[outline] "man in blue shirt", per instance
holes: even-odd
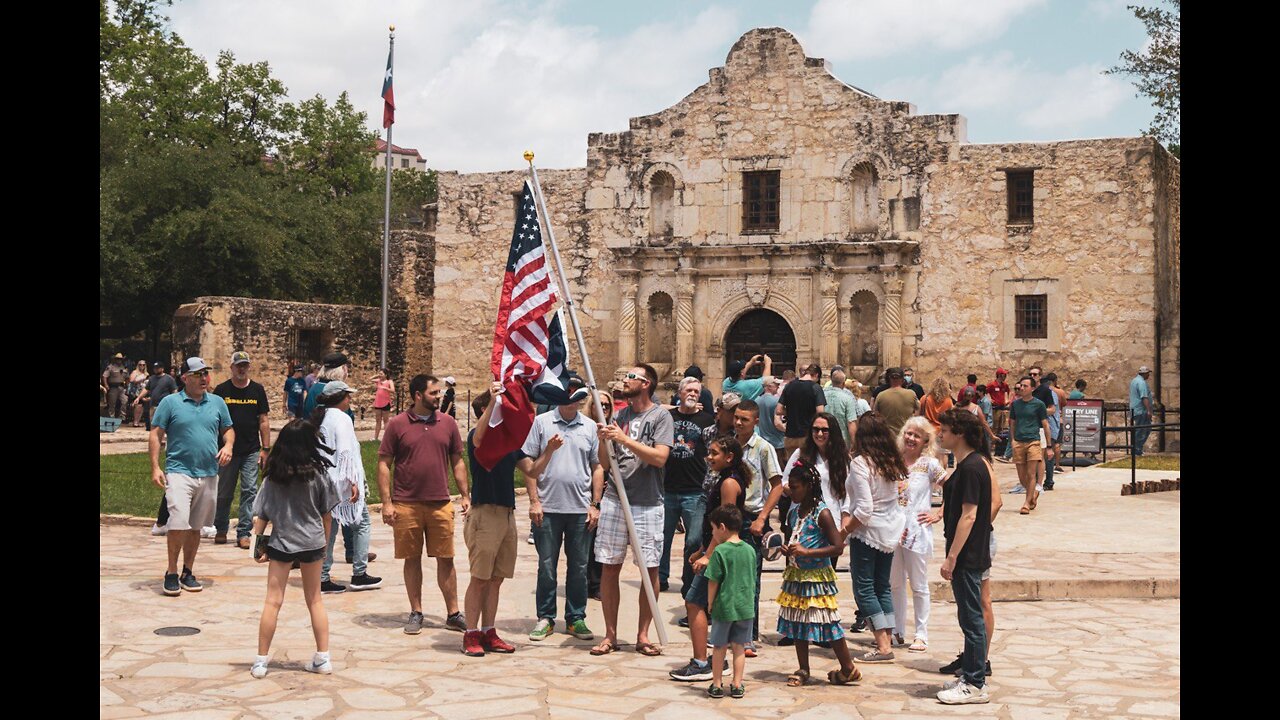
[[[722,382],[722,392],[733,392],[739,394],[743,400],[753,400],[763,393],[765,381],[771,378],[772,360],[768,355],[756,354],[748,362],[734,361],[729,365],[727,375]],[[763,361],[763,371],[761,377],[747,380],[746,376],[756,364]]]
[[[149,444],[153,482],[164,490],[168,511],[168,563],[163,585],[164,595],[177,596],[184,590],[197,593],[203,589],[192,570],[200,539],[200,528],[213,523],[217,499],[219,466],[226,466],[231,459],[235,436],[229,411],[222,398],[207,392],[209,369],[200,357],[190,357],[186,362],[183,373],[184,390],[168,396],[161,402],[153,418]],[[161,444],[167,436],[168,442],[164,468],[160,463]],[[182,576],[178,575],[176,564],[180,550],[184,558]],[[225,437],[225,444],[219,449],[219,434]]]
[[[1129,404],[1132,415],[1132,424],[1134,428],[1132,453],[1136,456],[1142,456],[1144,447],[1149,436],[1152,413],[1152,404],[1151,393],[1147,380],[1151,371],[1147,366],[1143,365],[1138,369],[1138,373],[1131,381],[1129,385]]]
[[[304,367],[300,365],[293,368],[293,372],[291,377],[286,378],[284,389],[289,415],[296,418],[304,418],[304,405],[306,386],[306,382],[303,376]]]

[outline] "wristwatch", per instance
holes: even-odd
[[[593,507],[598,510],[599,508],[600,510],[601,505],[600,501],[594,501],[591,503],[591,507]]]

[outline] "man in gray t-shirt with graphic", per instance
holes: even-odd
[[[674,424],[670,413],[651,399],[657,384],[657,373],[651,366],[641,364],[626,373],[622,395],[630,404],[618,413],[614,424],[599,425],[599,438],[612,442],[614,455],[630,505],[639,540],[643,564],[649,573],[653,587],[658,588],[658,568],[662,556],[664,513],[663,486],[665,465],[674,442]],[[601,596],[606,626],[606,638],[592,650],[593,655],[605,654],[617,648],[617,620],[620,598],[619,575],[629,541],[625,518],[616,488],[611,481],[602,500],[595,550],[596,559],[603,565]],[[659,655],[661,650],[648,641],[648,629],[653,616],[641,589],[639,596],[640,606],[636,650],[646,655]]]

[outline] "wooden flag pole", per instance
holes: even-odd
[[[597,417],[604,418],[595,379],[582,332],[578,320],[574,303],[563,267],[533,160],[533,151],[525,151],[523,157],[529,164],[539,215],[554,258],[562,296],[569,311],[569,315],[591,393],[591,401]],[[617,491],[624,516],[634,559],[640,572],[642,586],[652,612],[655,628],[661,645],[666,646],[668,642],[664,624],[648,569],[644,567],[639,539],[625,486],[622,481],[611,441],[605,440],[613,486]]]

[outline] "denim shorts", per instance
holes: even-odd
[[[744,620],[730,621],[722,621],[713,619],[708,642],[714,647],[724,647],[730,644],[746,644],[752,642],[752,629],[753,619],[749,618]]]
[[[691,581],[689,588],[685,595],[685,601],[700,607],[706,610],[708,605],[708,582],[702,573],[696,573]]]

